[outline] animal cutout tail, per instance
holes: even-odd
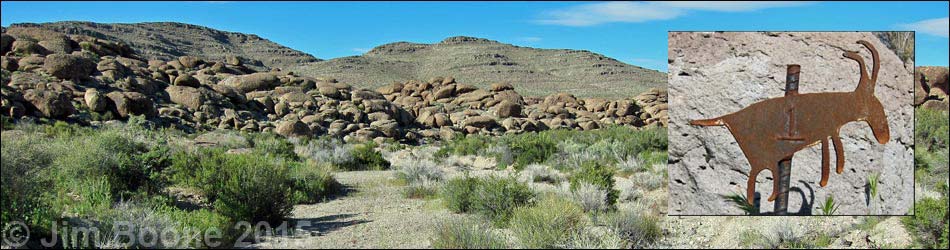
[[[691,125],[700,126],[721,126],[725,125],[722,119],[720,118],[714,118],[710,119],[706,119],[696,120],[689,121]]]

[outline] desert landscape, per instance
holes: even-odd
[[[123,232],[187,232],[169,237],[149,233],[154,248],[630,248],[947,248],[948,140],[948,68],[917,66],[890,34],[862,32],[856,36],[875,40],[881,50],[905,63],[888,67],[914,73],[915,92],[894,94],[913,97],[914,114],[901,114],[914,133],[901,136],[899,145],[915,158],[913,198],[882,190],[881,199],[907,199],[900,216],[745,217],[742,205],[729,208],[735,216],[705,217],[668,215],[683,202],[670,198],[689,186],[675,187],[667,166],[679,164],[667,130],[671,123],[666,73],[635,66],[589,51],[522,47],[482,38],[456,36],[431,44],[396,41],[376,47],[359,56],[323,60],[254,35],[229,32],[183,23],[103,24],[84,21],[4,26],[2,37],[2,221],[27,226],[29,233],[18,246],[4,240],[4,247],[43,247],[144,248],[143,241],[123,237]],[[809,204],[823,215],[833,215],[841,200]],[[97,227],[96,231],[62,232],[63,228]],[[876,185],[902,178],[884,176]],[[207,241],[208,231],[216,231],[215,240]],[[59,235],[55,243],[47,244],[50,235]]]

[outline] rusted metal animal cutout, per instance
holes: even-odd
[[[843,56],[856,61],[860,69],[860,78],[857,88],[852,92],[806,93],[801,95],[795,91],[788,91],[784,97],[773,98],[756,103],[736,112],[716,118],[690,121],[690,125],[707,126],[726,126],[733,135],[747,159],[751,167],[748,180],[747,199],[749,204],[753,204],[756,176],[763,170],[768,168],[773,175],[773,191],[768,201],[774,201],[778,194],[779,180],[776,174],[778,162],[791,158],[794,153],[805,148],[821,143],[822,157],[822,173],[820,187],[826,186],[829,176],[829,137],[834,145],[836,156],[836,171],[839,175],[843,172],[845,160],[839,130],[843,125],[855,121],[865,121],[870,127],[876,140],[883,145],[890,139],[889,128],[882,103],[873,94],[880,66],[878,51],[867,41],[857,41],[871,52],[873,65],[870,78],[864,61],[856,51],[846,51]]]

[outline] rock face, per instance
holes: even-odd
[[[669,92],[669,135],[670,215],[700,215],[743,214],[739,208],[722,197],[734,193],[744,194],[750,166],[732,135],[725,126],[701,127],[688,125],[689,120],[719,117],[742,109],[754,103],[775,97],[783,97],[787,64],[801,64],[800,93],[835,92],[850,92],[856,88],[859,77],[857,62],[842,57],[842,48],[857,51],[870,64],[870,52],[854,42],[861,40],[869,41],[880,53],[881,66],[875,93],[884,106],[890,130],[890,141],[882,145],[877,142],[865,122],[854,122],[844,125],[840,130],[846,162],[843,174],[831,173],[827,186],[819,187],[821,164],[820,144],[795,153],[793,158],[788,213],[815,213],[816,207],[831,195],[839,206],[838,214],[847,215],[885,214],[900,215],[908,213],[913,206],[914,189],[913,142],[913,69],[905,67],[898,57],[870,33],[684,33],[674,32],[669,34],[670,85]],[[767,200],[772,191],[772,173],[763,170],[756,180],[757,202],[762,212],[771,212],[775,205]],[[866,189],[869,176],[880,173],[877,196],[872,198]],[[835,160],[831,158],[832,170]]]

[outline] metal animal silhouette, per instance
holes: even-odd
[[[880,66],[878,51],[869,43],[863,40],[857,42],[871,51],[873,66],[869,78],[864,59],[855,51],[844,51],[843,56],[857,62],[860,69],[860,78],[857,88],[852,92],[809,93],[799,94],[796,86],[783,97],[774,98],[755,103],[739,111],[716,118],[690,121],[690,125],[707,126],[726,126],[733,135],[747,159],[751,167],[748,180],[747,199],[749,204],[753,204],[756,176],[763,170],[768,168],[773,175],[773,191],[768,201],[774,201],[778,194],[779,179],[775,172],[779,161],[790,159],[794,153],[805,148],[821,143],[822,157],[822,173],[820,187],[826,186],[829,176],[829,138],[834,145],[836,156],[836,173],[841,174],[844,168],[844,155],[839,130],[845,124],[856,121],[865,121],[870,127],[876,140],[883,145],[890,139],[889,129],[883,106],[878,98],[874,96],[874,90]],[[798,68],[794,67],[794,71],[797,83]],[[790,66],[790,78],[793,70]]]

